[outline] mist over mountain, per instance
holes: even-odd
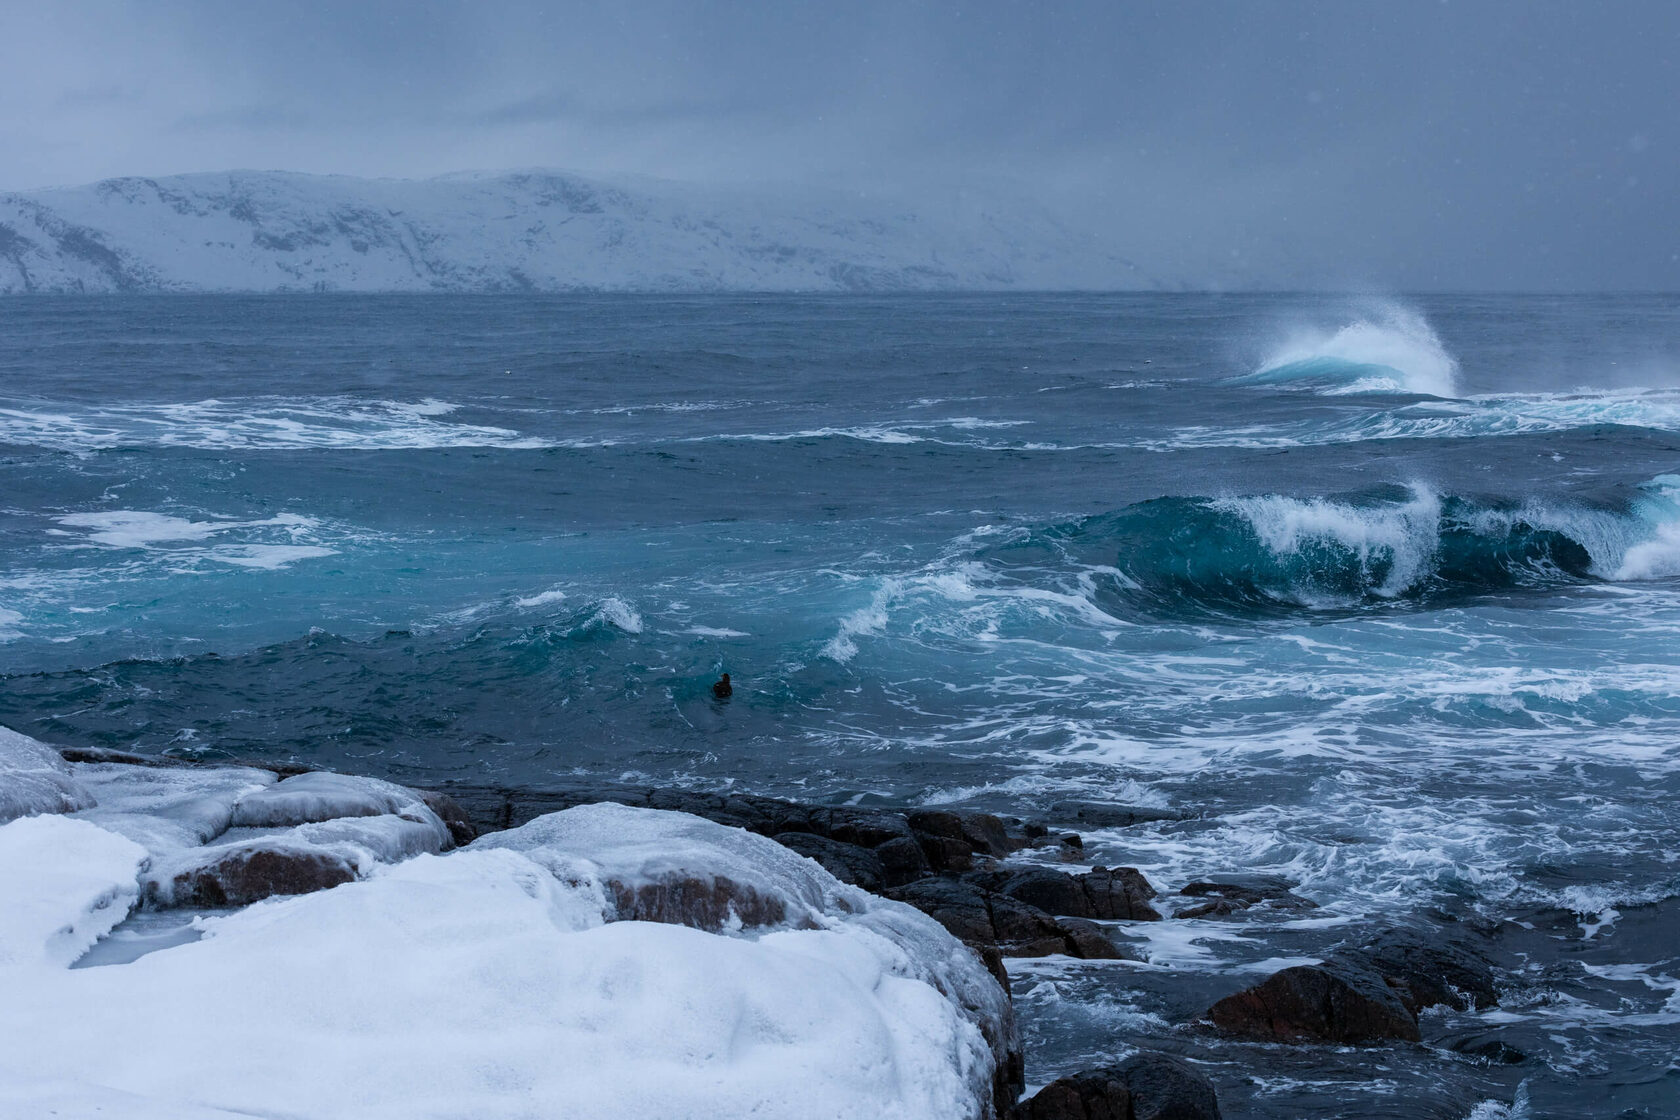
[[[0,195],[0,292],[349,291],[751,291],[1121,289],[1159,286],[1158,282],[1088,232],[1062,224],[1029,201],[956,194],[943,206],[911,205],[836,190],[704,187],[651,179],[598,180],[550,171],[466,174],[411,180],[238,171],[157,178],[117,178],[82,187]]]

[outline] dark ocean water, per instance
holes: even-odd
[[[1034,1083],[1146,1046],[1205,1060],[1230,1117],[1680,1117],[1680,299],[1668,297],[1432,297],[1397,306],[1296,296],[131,298],[0,301],[0,721],[47,740],[153,753],[289,759],[403,779],[531,782],[579,774],[832,800],[963,804],[1028,816],[1069,798],[1179,809],[1190,819],[1086,835],[1092,862],[1135,864],[1167,890],[1210,871],[1272,871],[1324,905],[1307,916],[1165,922],[1137,933],[1149,965],[1048,962],[1016,967]],[[1224,1044],[1181,1026],[1216,997],[1372,925],[1432,912],[1500,924],[1508,990],[1498,1012],[1425,1016],[1426,1046],[1346,1050]],[[1453,1051],[1491,1038],[1529,1055],[1508,1065]],[[708,685],[727,669],[737,693],[719,705]]]

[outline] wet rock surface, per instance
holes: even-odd
[[[1049,869],[1000,870],[973,874],[966,878],[970,881],[1055,915],[1100,920],[1159,921],[1162,915],[1148,903],[1157,893],[1136,868],[1107,868],[1099,866],[1091,871],[1076,875]]]
[[[1342,961],[1320,965],[1300,965],[1279,970],[1260,984],[1219,1000],[1206,1013],[1214,1026],[1230,1034],[1270,1041],[1293,1042],[1315,1041],[1342,1044],[1396,1040],[1419,1041],[1417,1017],[1397,997],[1378,973]]]
[[[1051,1083],[1015,1109],[1011,1120],[1221,1120],[1217,1098],[1212,1082],[1186,1062],[1162,1055],[1140,1055],[1116,1065],[1090,1070]]]
[[[1128,806],[1089,802],[1060,801],[1050,805],[1049,814],[1056,820],[1089,828],[1127,827],[1157,821],[1186,819],[1180,811],[1143,806]]]
[[[779,833],[771,838],[801,855],[815,860],[841,881],[872,891],[880,891],[886,883],[887,869],[877,852],[810,833]]]
[[[1294,884],[1278,876],[1248,874],[1212,876],[1186,884],[1180,891],[1181,896],[1204,899],[1201,903],[1178,910],[1174,917],[1184,918],[1225,917],[1256,907],[1267,910],[1305,910],[1317,908],[1317,903],[1293,893]]]
[[[1006,957],[1036,957],[1062,954],[1084,959],[1125,959],[1126,954],[1093,923],[1076,918],[1060,918],[1030,904],[968,879],[931,877],[886,892],[889,897],[910,904],[936,920],[960,940],[978,949],[993,949]]]
[[[1278,971],[1261,983],[1220,1000],[1207,1011],[1207,1020],[1226,1033],[1271,1041],[1352,1044],[1390,1040],[1419,1041],[1418,1013],[1438,1005],[1462,1011],[1497,1006],[1492,966],[1470,933],[1445,927],[1427,930],[1395,929],[1381,931],[1335,953],[1317,965],[1300,965]]]

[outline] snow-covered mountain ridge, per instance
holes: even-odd
[[[379,180],[273,172],[236,171],[157,178],[119,178],[87,186],[0,195],[0,293],[42,292],[317,291],[742,291],[1116,289],[1154,287],[1130,262],[1030,205],[1000,207],[971,201],[933,211],[832,191],[731,190],[649,180],[609,182],[549,171],[454,175],[426,180]]]

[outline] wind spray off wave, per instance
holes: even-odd
[[[1399,306],[1386,306],[1367,317],[1359,318],[1331,330],[1317,328],[1297,330],[1251,373],[1235,380],[1244,383],[1271,384],[1297,384],[1330,394],[1373,393],[1404,393],[1446,397],[1457,396],[1458,363],[1422,316]]]

